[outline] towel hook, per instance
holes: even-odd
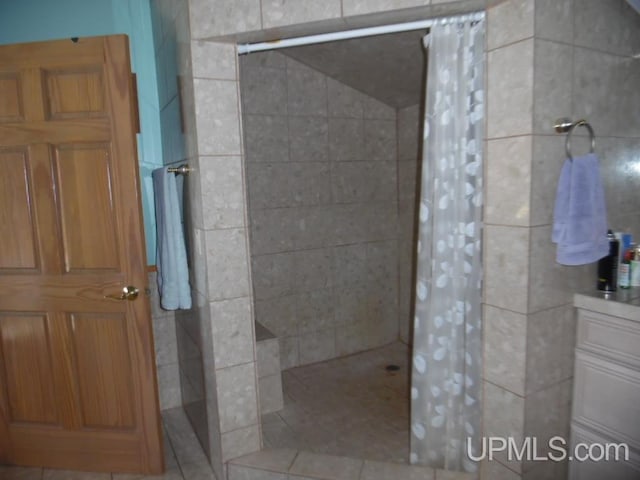
[[[565,145],[566,154],[571,162],[573,159],[571,151],[571,135],[576,126],[581,126],[587,128],[590,136],[590,153],[594,153],[595,147],[595,134],[593,129],[591,126],[586,120],[582,119],[575,122],[568,118],[562,118],[557,120],[554,126],[556,133],[567,133]]]

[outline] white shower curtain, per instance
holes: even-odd
[[[429,52],[426,88],[422,175],[413,351],[411,422],[411,463],[452,470],[477,471],[477,465],[467,457],[468,438],[477,456],[481,420],[481,287],[482,275],[481,252],[484,112],[483,103],[484,21],[455,21],[444,25],[435,25],[424,39]]]

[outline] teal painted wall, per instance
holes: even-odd
[[[138,152],[143,202],[143,211],[148,264],[154,264],[156,248],[155,216],[151,178],[152,170],[162,166],[162,143],[160,127],[160,112],[150,5],[148,0],[0,0],[0,44],[8,44],[76,37],[106,35],[123,33],[129,35],[132,69],[137,74],[140,119],[142,132],[138,137]]]

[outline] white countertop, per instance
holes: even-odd
[[[640,322],[640,287],[633,287],[629,289],[618,289],[616,292],[608,293],[596,290],[580,293],[574,295],[574,303],[575,307],[592,311],[598,312],[603,314],[616,316]]]

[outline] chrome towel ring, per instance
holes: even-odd
[[[562,118],[557,120],[554,126],[556,133],[567,133],[565,145],[566,154],[571,162],[573,159],[571,149],[571,135],[576,126],[581,126],[587,128],[590,136],[590,153],[594,153],[595,147],[595,134],[593,129],[589,123],[583,119],[574,122],[568,118]]]

